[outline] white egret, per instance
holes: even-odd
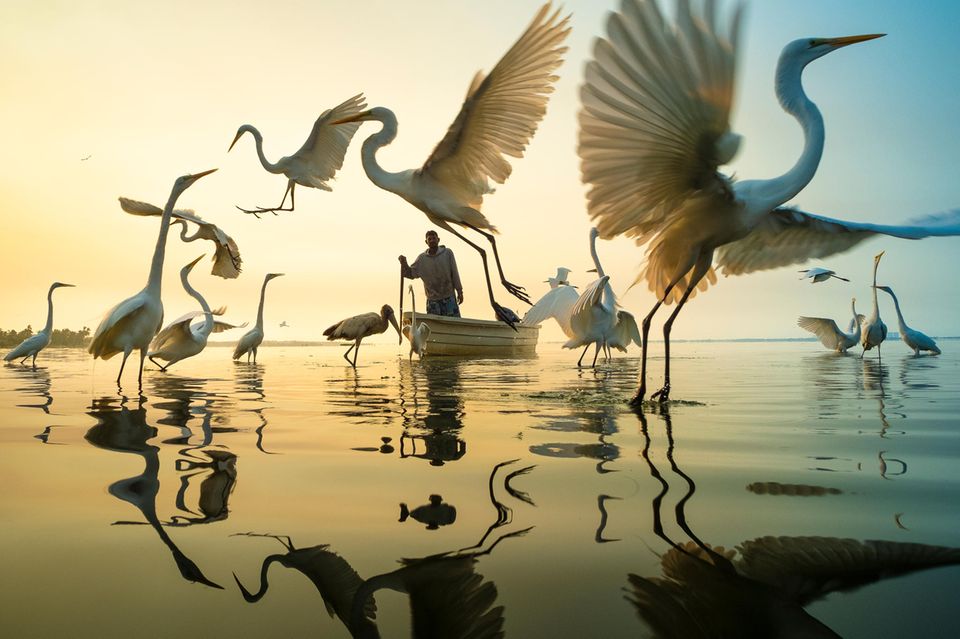
[[[547,278],[546,282],[550,284],[550,290],[539,299],[527,312],[523,318],[523,324],[538,325],[550,318],[554,319],[568,338],[572,338],[575,336],[570,325],[570,316],[579,296],[575,286],[569,284],[568,277],[571,270],[564,267],[558,267],[556,277]]]
[[[874,257],[872,296],[873,294],[873,306],[871,314],[864,318],[861,327],[861,335],[860,339],[863,350],[860,357],[868,350],[877,347],[879,356],[880,350],[880,346],[886,338],[888,331],[887,327],[880,318],[877,294],[877,271],[880,260],[885,253],[882,251]]]
[[[241,271],[242,262],[238,246],[234,240],[216,225],[204,220],[192,210],[183,210],[177,209],[172,212],[173,219],[172,224],[182,224],[180,239],[185,242],[191,242],[199,239],[213,241],[215,249],[215,253],[212,259],[214,263],[211,274],[227,279],[237,278]],[[134,215],[149,216],[162,216],[162,209],[150,204],[126,198],[119,197],[121,208],[126,212]],[[188,226],[187,222],[191,222],[197,225],[197,230],[193,235],[187,236]]]
[[[836,275],[835,271],[818,267],[815,268],[805,269],[797,271],[803,274],[800,279],[810,279],[812,283],[817,283],[825,281],[831,278],[838,279],[847,282],[851,280]]]
[[[205,348],[210,334],[236,328],[236,325],[214,320],[214,315],[222,315],[226,310],[222,307],[213,311],[201,294],[191,286],[188,280],[189,274],[198,261],[205,256],[201,255],[181,269],[180,277],[183,288],[191,296],[198,301],[202,310],[187,313],[172,322],[155,336],[148,352],[148,358],[164,372],[174,363],[198,354]],[[203,323],[192,325],[193,319],[203,316]],[[156,359],[166,360],[166,364],[160,364]]]
[[[906,325],[899,304],[898,300],[892,289],[888,286],[876,286],[875,288],[883,291],[889,294],[893,299],[897,313],[900,338],[910,349],[914,351],[915,356],[919,356],[921,351],[928,351],[937,355],[941,354],[941,350],[933,339],[925,334]]]
[[[429,325],[423,322],[417,323],[415,296],[413,286],[409,284],[408,288],[411,300],[411,319],[410,323],[403,326],[401,330],[402,334],[408,338],[410,345],[409,359],[412,360],[412,356],[415,352],[422,359],[426,352],[427,340],[431,330]]]
[[[564,267],[557,267],[557,272],[554,277],[550,277],[546,280],[544,282],[549,284],[550,288],[553,289],[563,285],[572,286],[568,280],[569,274],[571,273],[571,269]],[[573,288],[577,288],[574,285]]]
[[[353,316],[340,321],[327,328],[323,333],[329,341],[344,340],[353,340],[354,344],[342,355],[352,367],[356,369],[356,362],[360,343],[363,338],[376,334],[381,334],[387,329],[388,323],[393,325],[399,336],[402,334],[391,305],[383,305],[380,313],[372,312]],[[352,362],[348,357],[352,349],[355,353]]]
[[[28,358],[32,356],[32,366],[35,367],[36,358],[40,351],[47,347],[50,341],[52,333],[53,317],[53,307],[52,296],[55,289],[62,287],[72,287],[76,285],[58,282],[54,282],[49,288],[47,297],[48,309],[48,314],[44,328],[35,334],[27,338],[16,347],[4,356],[4,360],[9,362],[22,357],[21,364]]]
[[[228,153],[244,133],[250,132],[254,138],[258,157],[264,169],[271,173],[285,175],[288,179],[287,187],[279,207],[247,209],[238,208],[257,217],[262,213],[282,211],[293,211],[295,206],[294,195],[296,185],[332,191],[328,183],[342,166],[345,153],[359,125],[333,126],[334,122],[353,115],[366,108],[363,95],[357,94],[332,109],[325,110],[315,122],[307,139],[299,150],[291,155],[280,158],[276,163],[271,163],[264,155],[262,134],[250,124],[240,126],[229,148]],[[288,194],[291,201],[290,208],[283,208]]]
[[[263,324],[263,315],[265,299],[265,293],[268,282],[273,279],[285,275],[282,273],[268,273],[265,277],[262,285],[258,310],[257,319],[255,326],[241,337],[236,346],[233,355],[233,360],[237,360],[245,354],[247,355],[248,363],[252,354],[254,365],[256,362],[257,351],[264,338]]]
[[[816,335],[825,347],[843,354],[849,349],[859,343],[861,334],[861,323],[865,316],[857,314],[855,306],[856,298],[852,298],[851,307],[853,317],[850,324],[851,333],[844,333],[833,319],[803,316],[799,317],[797,322],[798,326]]]
[[[666,23],[655,0],[623,0],[620,12],[610,14],[606,37],[597,38],[581,92],[579,147],[583,181],[589,186],[588,211],[605,239],[624,234],[647,246],[647,260],[636,281],[645,280],[658,299],[643,323],[643,347],[653,315],[662,304],[678,302],[664,326],[665,352],[664,386],[652,396],[667,402],[670,389],[670,330],[681,308],[692,295],[716,282],[713,258],[728,276],[784,266],[836,254],[880,233],[914,240],[927,236],[960,234],[960,210],[898,226],[841,221],[782,207],[808,184],[816,172],[824,146],[824,124],[820,112],[803,90],[800,76],[807,64],[842,47],[880,37],[876,35],[800,39],[787,44],[779,58],[775,80],[776,95],[783,109],[797,120],[804,133],[804,147],[798,162],[783,175],[772,179],[736,182],[716,170],[734,157],[741,138],[729,130],[741,5],[725,25],[718,24],[716,2],[706,1],[700,14],[692,14],[689,2],[679,2],[674,26]],[[631,403],[640,404],[646,392],[646,351],[644,347],[638,389]]]
[[[397,118],[388,108],[378,107],[338,121],[344,123],[379,121],[382,129],[365,140],[362,146],[362,163],[367,176],[379,187],[398,195],[423,212],[431,222],[455,235],[479,252],[483,263],[489,299],[497,318],[514,327],[514,315],[505,311],[494,299],[485,250],[454,229],[452,225],[468,228],[484,236],[491,245],[501,282],[508,292],[529,304],[530,300],[522,287],[510,283],[504,275],[493,234],[498,231],[480,211],[484,195],[492,192],[488,180],[502,184],[510,174],[511,166],[503,156],[521,157],[545,112],[547,100],[557,77],[552,73],[561,63],[566,47],[560,46],[569,32],[568,18],[558,19],[559,11],[551,13],[549,3],[541,8],[531,24],[486,77],[481,72],[475,76],[459,113],[445,135],[421,168],[394,173],[384,170],[376,161],[376,152],[393,141],[397,133]]]
[[[150,342],[161,328],[163,317],[163,307],[161,299],[162,272],[166,242],[174,205],[181,194],[200,178],[217,170],[213,169],[196,174],[182,176],[176,180],[162,215],[158,237],[146,286],[143,290],[121,302],[108,311],[96,330],[88,349],[95,358],[109,359],[120,352],[124,354],[117,380],[119,386],[125,362],[134,348],[140,351],[138,382],[142,384],[143,365]]]

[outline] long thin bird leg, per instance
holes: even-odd
[[[148,356],[148,359],[158,367],[161,372],[165,372],[166,370],[166,366],[162,365],[158,362],[151,356]]]
[[[343,354],[344,359],[352,366],[355,365],[351,361],[349,357],[349,353],[353,350],[356,345],[357,344],[354,344],[349,347],[347,351]]]
[[[646,389],[647,347],[648,349],[648,335],[651,322],[654,315],[666,299],[679,280],[678,278],[666,287],[662,296],[647,315],[642,322],[641,364],[640,385],[636,393],[629,403],[632,406],[636,407],[642,404]]]
[[[116,382],[117,382],[118,388],[121,386],[120,380],[121,380],[123,370],[126,362],[131,350],[125,350],[121,364],[120,370],[118,374]]]
[[[588,343],[584,348],[583,352],[582,352],[580,357],[578,360],[577,365],[578,369],[581,365],[582,360],[588,349],[590,344]]]
[[[36,363],[37,353],[34,353],[32,357],[32,368],[35,369],[36,367]],[[919,354],[919,351],[916,352]]]
[[[359,347],[361,342],[361,338],[356,341],[354,352],[354,356],[352,364],[352,368],[356,369],[356,363],[359,351]]]
[[[494,235],[486,232],[469,224],[464,223],[465,226],[483,235],[490,243],[493,250],[495,261],[502,284],[506,290],[519,299],[529,305],[532,305],[530,298],[525,292],[525,288],[511,283],[506,280],[499,257]]]
[[[700,260],[695,267],[687,287],[677,306],[663,325],[665,362],[664,375],[664,384],[662,388],[651,395],[651,399],[658,398],[661,405],[669,400],[670,382],[670,343],[669,338],[672,325],[680,311],[687,301],[692,292],[696,289],[697,285],[706,273],[712,261],[712,254],[708,260]]]
[[[601,349],[601,342],[597,341],[599,342],[595,342],[595,353],[591,367],[591,368],[595,368],[597,359],[600,351]]]
[[[288,180],[288,184],[282,200],[278,207],[270,208],[258,207],[254,209],[247,209],[237,206],[236,208],[245,213],[252,214],[259,219],[260,214],[269,212],[277,216],[277,211],[293,211],[295,206],[294,197],[294,189],[296,183],[292,180]],[[290,195],[291,201],[291,208],[283,208],[288,194]]]
[[[489,300],[497,318],[505,323],[516,331],[515,321],[510,316],[505,313],[505,309],[498,304],[494,298],[492,290],[492,286],[489,274],[486,252],[483,248],[468,239],[463,235],[452,228],[448,226],[446,229],[479,252],[482,260],[488,292]]]
[[[145,359],[146,359],[147,349],[143,347],[140,351],[139,371],[138,376],[138,386],[142,391],[142,377]]]

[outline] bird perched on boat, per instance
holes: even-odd
[[[58,282],[54,282],[49,288],[47,297],[48,313],[44,328],[26,339],[4,356],[5,361],[11,361],[21,358],[21,365],[27,358],[32,356],[32,366],[36,367],[36,360],[38,353],[48,346],[52,335],[53,315],[53,305],[52,296],[55,289],[62,287],[71,287],[75,285]]]
[[[172,224],[181,224],[180,239],[185,242],[191,242],[197,240],[208,240],[214,243],[215,253],[212,259],[214,263],[211,274],[227,279],[237,278],[241,271],[242,261],[238,247],[235,241],[218,226],[204,220],[192,210],[185,210],[177,209],[172,212],[173,219]],[[161,216],[163,211],[157,206],[123,197],[119,198],[121,208],[126,212],[134,215],[147,216]],[[196,232],[188,237],[188,221],[198,226]]]
[[[836,275],[835,271],[818,267],[797,271],[803,274],[800,279],[810,279],[812,283],[817,283],[825,281],[831,278],[838,279],[847,282],[851,280]]]
[[[545,280],[550,286],[550,290],[539,299],[527,312],[523,318],[523,324],[538,325],[550,318],[554,319],[568,338],[573,338],[574,334],[570,325],[570,314],[579,297],[576,287],[570,284],[568,280],[570,269],[563,267],[558,267],[556,277],[551,277]]]
[[[244,133],[250,132],[254,138],[258,157],[264,169],[273,174],[284,174],[288,179],[287,187],[279,207],[245,209],[238,207],[241,211],[257,216],[269,212],[275,215],[277,211],[293,211],[295,206],[294,196],[296,184],[328,191],[332,190],[328,183],[342,166],[345,153],[360,124],[333,126],[333,122],[352,116],[366,108],[363,94],[358,94],[331,109],[324,111],[315,122],[309,136],[300,149],[291,155],[280,158],[276,163],[271,163],[264,155],[262,134],[250,124],[240,126],[229,148],[228,153]],[[291,201],[290,208],[283,208],[288,194]]]
[[[232,324],[215,320],[214,315],[222,315],[226,309],[222,307],[213,311],[201,294],[189,284],[188,277],[196,263],[205,256],[201,255],[181,269],[180,277],[183,288],[191,296],[198,301],[202,310],[187,313],[172,322],[157,334],[151,345],[148,358],[164,372],[175,363],[198,354],[205,348],[210,333],[217,333],[238,327]],[[199,316],[203,317],[203,322],[192,326],[193,320]],[[156,359],[165,360],[166,364],[158,363]]]
[[[880,346],[886,338],[888,331],[887,327],[880,317],[877,295],[877,272],[879,263],[885,251],[882,251],[874,257],[872,296],[873,298],[873,305],[871,314],[862,320],[860,341],[863,348],[861,356],[868,350],[877,347],[879,356],[880,350]]]
[[[387,329],[388,323],[393,325],[399,336],[402,334],[391,305],[383,305],[380,313],[372,312],[353,316],[340,321],[324,330],[323,334],[327,337],[328,341],[346,340],[353,340],[354,344],[342,355],[352,367],[356,369],[356,361],[362,339],[375,334],[381,334]],[[349,357],[351,350],[355,352],[352,362]]]
[[[392,173],[383,169],[376,161],[376,152],[393,141],[397,133],[397,119],[393,112],[383,107],[378,107],[338,121],[343,124],[378,120],[382,125],[381,130],[364,141],[362,148],[362,163],[367,176],[380,188],[395,193],[425,213],[431,222],[455,235],[479,252],[483,263],[490,302],[497,318],[514,327],[514,314],[508,313],[494,299],[485,250],[456,230],[453,225],[473,230],[486,238],[491,245],[501,282],[508,292],[529,304],[530,300],[523,288],[506,280],[493,234],[498,231],[480,211],[484,195],[492,192],[488,181],[503,183],[511,173],[511,166],[503,156],[521,157],[545,112],[547,100],[557,77],[552,73],[561,63],[566,48],[561,45],[569,32],[568,17],[561,19],[548,3],[541,8],[530,25],[487,76],[479,73],[474,77],[460,111],[444,137],[419,169]]]
[[[407,337],[410,343],[409,359],[412,360],[412,356],[415,352],[422,359],[426,352],[427,341],[430,334],[430,326],[424,322],[417,323],[417,317],[415,307],[415,293],[412,285],[409,285],[409,292],[411,300],[411,319],[410,323],[403,326],[401,330],[403,335]]]
[[[690,296],[716,282],[713,260],[728,276],[785,266],[842,252],[879,233],[913,240],[929,236],[960,234],[960,210],[914,221],[901,226],[842,221],[783,207],[813,179],[823,153],[825,132],[822,115],[805,93],[800,79],[807,64],[842,47],[878,38],[880,34],[830,38],[804,38],[788,43],[779,56],[774,86],[781,107],[801,125],[805,143],[800,158],[786,173],[773,179],[736,182],[716,169],[732,160],[741,140],[729,127],[742,7],[739,3],[729,18],[722,18],[716,2],[694,3],[678,2],[674,23],[666,22],[655,0],[622,0],[620,11],[609,15],[606,36],[596,40],[581,91],[579,148],[583,181],[588,185],[588,212],[605,239],[623,234],[646,246],[646,262],[636,281],[645,281],[658,300],[643,321],[643,346],[653,315],[662,304],[678,303],[664,324],[665,356],[664,385],[651,396],[667,402],[670,390],[670,328]],[[639,387],[631,403],[640,404],[646,392],[646,348],[643,349]]]
[[[213,169],[199,173],[182,176],[176,180],[161,217],[160,228],[147,282],[145,288],[133,296],[121,302],[108,311],[96,330],[88,349],[95,358],[109,359],[120,352],[124,354],[117,380],[119,386],[125,362],[134,348],[140,351],[138,383],[142,383],[143,364],[151,341],[162,326],[163,308],[161,297],[162,272],[166,242],[174,206],[181,194],[198,180],[217,170]]]
[[[263,316],[266,286],[272,279],[285,275],[282,273],[268,273],[265,276],[261,289],[260,299],[258,309],[256,325],[241,337],[236,346],[233,355],[233,360],[237,360],[245,354],[247,355],[248,363],[252,354],[254,365],[256,362],[257,351],[264,338],[263,326],[264,328]]]
[[[855,306],[856,298],[852,298],[851,307],[853,317],[850,326],[851,333],[844,333],[833,319],[803,316],[799,317],[797,322],[798,326],[816,335],[826,348],[842,353],[859,343],[861,334],[861,326],[864,316],[857,314]]]
[[[937,355],[941,354],[941,350],[933,339],[925,334],[906,325],[900,308],[898,299],[890,286],[876,286],[875,288],[883,291],[890,295],[893,299],[898,319],[898,327],[901,340],[914,352],[915,356],[919,356],[921,351],[927,351]]]

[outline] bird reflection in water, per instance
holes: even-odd
[[[429,503],[410,509],[406,503],[401,503],[399,522],[404,522],[409,518],[424,524],[427,530],[436,530],[440,527],[453,524],[456,520],[457,512],[455,507],[443,501],[442,495],[432,494],[429,498]]]
[[[42,401],[38,403],[29,403],[15,404],[19,408],[33,408],[41,410],[45,415],[51,415],[50,407],[54,401],[51,391],[51,377],[48,369],[40,368],[10,367],[10,371],[17,379],[18,384],[14,389],[17,393],[22,393],[32,398],[36,397]],[[50,441],[52,430],[58,426],[48,425],[41,432],[33,437],[45,444],[59,444],[59,442]]]
[[[661,558],[663,577],[646,577],[629,573],[628,599],[656,637],[692,639],[703,637],[839,637],[836,633],[803,610],[808,605],[834,592],[849,591],[884,579],[938,566],[960,564],[960,549],[912,543],[818,537],[769,536],[746,541],[731,549],[706,544],[695,535],[686,519],[685,506],[697,488],[692,479],[681,471],[675,460],[670,414],[662,413],[667,439],[666,456],[673,472],[685,480],[687,491],[675,506],[675,521],[691,541],[676,542],[665,534],[660,509],[670,485],[650,459],[650,441],[645,414],[638,414],[645,443],[642,455],[662,489],[652,502],[654,533],[671,546]]]
[[[146,412],[142,400],[138,401],[136,409],[131,409],[122,401],[118,407],[114,398],[95,399],[88,414],[97,420],[97,424],[88,430],[84,438],[96,447],[109,451],[134,454],[143,458],[145,465],[143,472],[136,476],[116,481],[107,488],[111,495],[136,507],[171,552],[183,579],[216,588],[223,588],[206,578],[198,566],[182,552],[167,533],[160,521],[156,508],[156,500],[160,487],[159,473],[160,467],[159,448],[147,442],[157,436],[157,429],[146,424]],[[144,523],[140,522],[116,522],[121,523]]]
[[[426,459],[432,466],[441,466],[448,462],[461,459],[466,453],[466,442],[461,437],[465,413],[462,395],[463,391],[460,373],[461,362],[448,358],[428,359],[413,366],[406,362],[400,364],[401,378],[401,413],[404,429],[399,442],[400,456]],[[420,402],[421,389],[426,401]]]
[[[255,363],[241,366],[234,366],[234,372],[235,390],[231,397],[223,397],[227,401],[236,400],[237,406],[230,406],[232,413],[240,412],[251,413],[256,416],[257,422],[255,429],[257,449],[266,454],[277,454],[265,449],[263,439],[268,420],[264,414],[265,409],[269,406],[266,400],[266,395],[263,389],[264,365]]]

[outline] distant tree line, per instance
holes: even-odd
[[[70,347],[77,348],[86,347],[90,340],[90,328],[85,326],[79,331],[68,329],[54,329],[51,336],[50,347]],[[35,333],[29,324],[25,329],[19,331],[0,329],[0,348],[7,349],[15,347]]]

